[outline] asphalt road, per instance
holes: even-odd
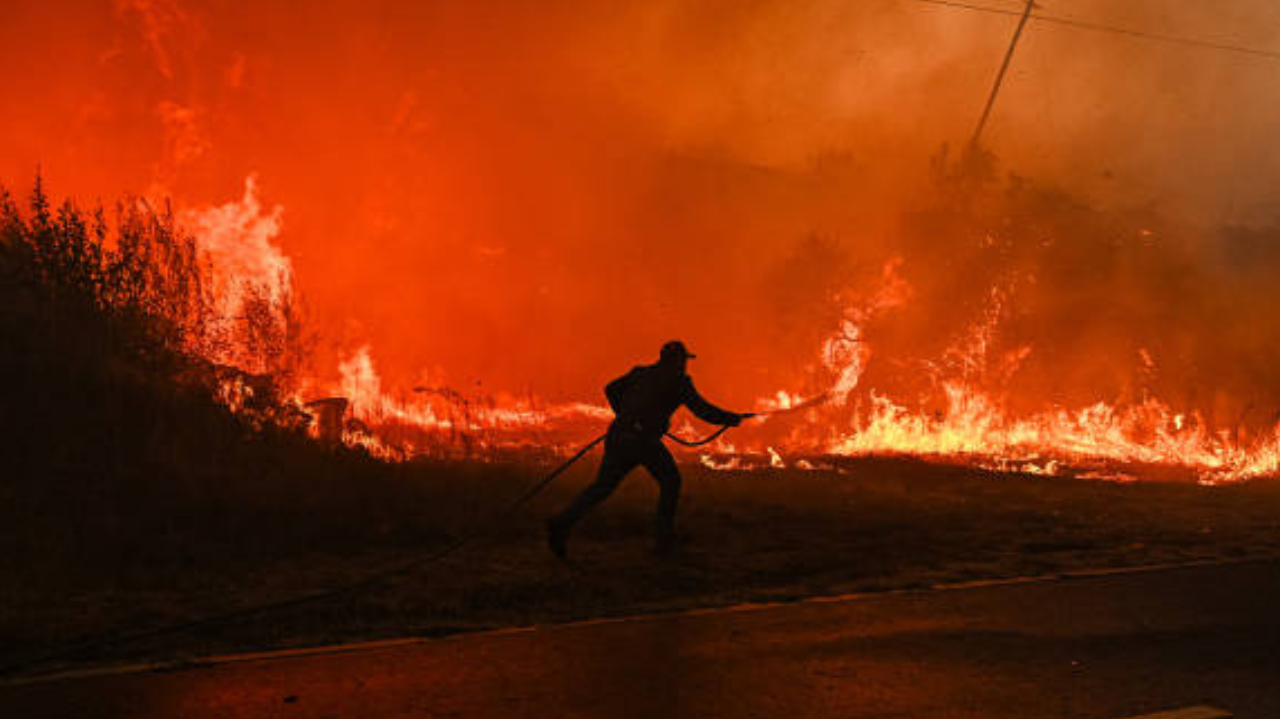
[[[1196,704],[1222,705],[1242,718],[1280,718],[1280,562],[1266,561],[1001,585],[867,596],[775,606],[708,611],[376,645],[284,658],[243,659],[187,668],[60,678],[0,686],[0,717],[248,717],[315,718],[381,717],[572,718],[576,717],[673,718],[981,717],[985,719],[1112,719]]]

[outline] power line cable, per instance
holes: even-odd
[[[1154,32],[1114,26],[1062,16],[1041,14],[1033,12],[1030,17],[1035,20],[1078,29],[1107,33],[1192,47],[1230,52],[1274,60],[1280,60],[1280,52],[1191,37],[1164,34]],[[971,4],[957,0],[910,0],[919,3],[1014,17],[1021,16],[1023,11]]]

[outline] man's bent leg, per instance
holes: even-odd
[[[622,451],[607,439],[605,451],[596,479],[589,485],[560,513],[550,520],[553,526],[567,533],[570,528],[595,506],[611,495],[629,471],[638,464],[629,452]]]
[[[682,481],[678,468],[672,456],[665,446],[659,443],[646,453],[642,461],[643,465],[659,484],[660,492],[655,520],[656,539],[658,551],[665,551],[670,549],[674,539],[674,527]]]

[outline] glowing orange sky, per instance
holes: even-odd
[[[320,331],[336,346],[372,345],[386,375],[408,383],[425,369],[461,386],[474,383],[555,397],[584,396],[670,337],[683,337],[704,356],[696,367],[707,392],[740,403],[772,389],[802,353],[779,345],[779,322],[805,322],[778,312],[774,269],[811,232],[844,238],[873,260],[941,144],[968,136],[1013,20],[895,0],[695,3],[415,2],[44,2],[7,3],[0,33],[0,180],[21,192],[39,163],[57,195],[112,201],[128,191],[171,195],[184,206],[237,198],[245,177],[256,172],[264,202],[284,206],[283,244]],[[1277,174],[1277,63],[1033,26],[1015,63],[988,137],[1003,161],[1020,172],[1044,175],[1103,201],[1154,201],[1211,221],[1251,216],[1272,201]],[[1276,11],[1268,2],[1239,2],[1223,13],[1198,3],[1082,1],[1050,9],[1117,23],[1268,47],[1280,42]]]

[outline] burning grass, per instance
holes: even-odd
[[[777,282],[814,282],[813,291],[777,295],[804,330],[789,339],[806,362],[776,380],[788,388],[756,399],[751,410],[780,413],[741,430],[702,459],[706,467],[756,467],[755,457],[766,457],[770,466],[814,467],[837,457],[914,456],[1034,474],[1127,479],[1184,474],[1209,484],[1271,476],[1280,466],[1280,426],[1263,407],[1275,397],[1269,376],[1231,371],[1261,365],[1274,351],[1251,333],[1218,336],[1202,325],[1256,317],[1253,283],[1232,285],[1195,266],[1203,250],[1145,213],[1103,211],[1015,178],[1005,186],[959,185],[944,176],[932,204],[904,219],[904,237],[875,271],[856,269],[837,242],[811,237],[782,269]],[[114,354],[151,380],[212,397],[253,429],[322,432],[311,400],[339,397],[351,411],[338,410],[330,436],[385,459],[498,459],[568,452],[601,430],[610,413],[585,401],[546,402],[533,393],[460,392],[442,381],[403,387],[382,382],[371,346],[337,350],[336,369],[317,368],[319,338],[306,332],[293,289],[292,264],[272,241],[282,226],[282,209],[263,207],[251,176],[240,199],[222,206],[155,213],[144,201],[123,203],[110,224],[101,210],[85,214],[68,203],[54,213],[38,186],[25,216],[5,197],[6,257],[28,309],[12,332],[67,341],[79,324],[100,328],[98,344],[76,335],[80,355]],[[1163,302],[1195,281],[1208,308],[1172,319]],[[944,258],[923,257],[913,241],[936,234],[952,248]],[[961,288],[931,266],[958,262],[973,270]],[[1079,285],[1086,264],[1109,279]],[[953,306],[939,309],[943,285],[952,287]],[[28,357],[65,353],[56,343]]]

